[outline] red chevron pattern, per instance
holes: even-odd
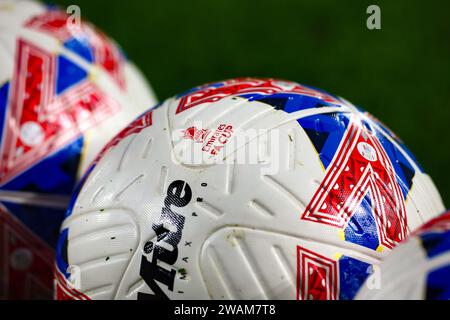
[[[349,126],[335,157],[329,167],[325,177],[302,215],[301,219],[329,225],[343,229],[359,206],[366,195],[370,192],[371,204],[373,208],[381,244],[388,248],[392,248],[406,237],[407,231],[407,221],[405,205],[400,188],[395,180],[395,172],[383,148],[377,138],[362,125],[353,121]]]

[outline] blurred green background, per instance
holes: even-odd
[[[132,61],[138,65],[150,81],[161,100],[194,86],[207,82],[240,76],[258,76],[283,78],[318,87],[341,96],[366,109],[380,119],[401,137],[434,180],[440,190],[446,204],[450,204],[450,143],[448,134],[450,119],[450,1],[357,1],[307,0],[273,1],[259,0],[143,1],[55,0],[60,5],[78,4],[83,18],[89,20],[102,29],[119,43]],[[372,3],[381,7],[381,30],[368,30],[366,9]]]

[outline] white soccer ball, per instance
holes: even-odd
[[[195,88],[168,100],[133,123],[110,143],[86,176],[63,224],[57,251],[56,296],[61,299],[351,299],[376,264],[414,229],[443,210],[441,199],[431,180],[399,140],[377,120],[341,98],[297,83],[272,79],[243,78],[224,81]]]
[[[406,242],[394,249],[366,281],[357,296],[359,300],[381,299],[390,300],[450,300],[450,212],[447,212],[429,222],[414,233]]]
[[[28,298],[34,293],[52,289],[52,249],[58,237],[59,229],[75,182],[105,144],[130,122],[156,103],[151,89],[140,73],[124,56],[116,44],[100,31],[74,14],[33,1],[16,1],[0,0],[0,210],[0,214],[12,216],[1,220],[0,227],[7,235],[1,252],[2,276],[1,298]],[[28,248],[33,253],[32,262],[27,268],[14,268],[18,263],[7,263],[21,247]],[[19,238],[22,244],[16,248]]]

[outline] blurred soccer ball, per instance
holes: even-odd
[[[450,212],[447,212],[429,222],[414,233],[407,241],[396,248],[392,252],[366,281],[356,299],[386,299],[417,300],[421,299],[438,300],[450,300]]]
[[[155,99],[149,86],[136,68],[126,60],[118,47],[101,32],[83,20],[71,20],[64,11],[31,1],[10,1],[0,0],[0,214],[5,216],[0,227],[5,242],[2,246],[0,271],[2,279],[0,297],[23,298],[39,292],[39,298],[51,278],[51,246],[55,246],[61,222],[76,180],[105,144],[131,121],[154,104]],[[17,263],[9,262],[22,247],[29,249],[32,255],[24,268],[16,268]],[[29,234],[36,233],[38,238]]]
[[[78,194],[74,196],[70,214],[64,222],[57,249],[57,298],[62,299],[239,299],[351,299],[382,257],[406,237],[408,233],[443,210],[442,201],[432,182],[399,139],[373,117],[344,100],[319,90],[288,81],[247,78],[225,81],[201,86],[167,100],[159,107],[141,117],[110,142],[100,158],[90,170]]]

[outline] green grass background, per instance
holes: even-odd
[[[449,139],[450,107],[450,1],[421,1],[391,0],[385,1],[287,0],[240,0],[143,1],[56,0],[59,5],[80,5],[82,17],[91,21],[112,37],[122,46],[128,57],[138,65],[150,81],[160,100],[202,83],[240,76],[259,76],[283,78],[318,87],[344,97],[374,114],[400,136],[413,152],[439,188],[445,203],[450,204],[450,143]],[[378,4],[381,8],[382,29],[373,31],[366,29],[366,8],[371,4]]]

